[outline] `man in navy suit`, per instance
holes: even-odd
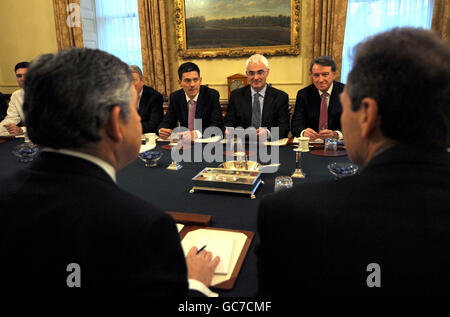
[[[37,295],[107,295],[186,296],[190,287],[192,295],[211,295],[208,287],[218,260],[206,252],[197,253],[195,248],[191,249],[185,260],[177,230],[172,218],[147,202],[123,190],[116,185],[116,171],[135,159],[140,147],[141,126],[137,108],[137,95],[129,67],[117,58],[101,50],[73,49],[54,54],[43,55],[33,62],[27,74],[24,107],[29,138],[43,149],[31,166],[0,182],[0,255],[0,289],[2,293]]]
[[[138,94],[138,113],[141,117],[142,133],[157,133],[157,128],[161,122],[163,117],[163,95],[150,86],[146,86],[143,81],[143,74],[140,68],[135,65],[131,65],[130,68],[133,78],[133,83],[135,87]]]
[[[336,76],[336,65],[333,59],[328,56],[321,56],[312,61],[310,68],[313,84],[310,85],[298,91],[296,99],[296,103],[291,125],[292,134],[297,137],[298,136],[308,137],[312,140],[330,138],[342,138],[340,119],[342,108],[339,97],[343,90],[345,85],[334,80]]]
[[[263,55],[255,54],[250,57],[246,62],[246,72],[248,79],[249,85],[242,88],[236,89],[231,92],[227,112],[225,119],[225,127],[241,127],[245,129],[251,127],[255,128],[260,139],[265,139],[271,135],[270,131],[274,128],[279,128],[279,138],[284,138],[288,136],[289,130],[289,99],[286,93],[267,84],[267,78],[270,71],[268,61]]]
[[[219,94],[216,90],[203,85],[199,67],[195,63],[187,62],[180,65],[178,72],[180,89],[172,93],[169,98],[169,106],[166,114],[162,122],[159,127],[158,133],[160,137],[166,139],[172,134],[172,130],[178,126],[188,128],[187,135],[190,139],[201,138],[205,129],[212,126],[216,127],[221,130],[223,129],[223,120],[219,98]],[[201,121],[201,128],[197,125],[199,118]]]
[[[450,145],[450,62],[450,49],[448,44],[429,31],[410,28],[397,28],[370,38],[358,44],[346,87],[341,96],[343,108],[341,122],[349,159],[362,167],[357,174],[341,179],[295,186],[290,189],[263,197],[258,214],[258,230],[260,241],[258,249],[258,269],[260,294],[302,297],[320,295],[349,296],[450,296],[450,211],[450,153],[446,150]]]

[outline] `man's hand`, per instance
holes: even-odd
[[[338,138],[338,136],[337,132],[331,130],[325,129],[320,131],[319,132],[319,138],[323,139],[330,138]]]
[[[10,124],[5,124],[4,126],[7,130],[9,134],[14,135],[18,135],[23,134],[23,130],[19,127],[16,125],[12,123],[8,123]]]
[[[309,137],[311,141],[313,141],[320,137],[319,133],[318,133],[314,130],[310,128],[308,128],[304,131],[303,136],[305,137]]]
[[[256,130],[257,134],[257,136],[260,142],[263,141],[265,141],[268,137],[268,131],[264,128],[260,128]]]
[[[172,129],[168,129],[162,128],[158,131],[159,136],[163,139],[165,139],[169,138],[169,137],[172,133]]]
[[[214,259],[212,253],[204,250],[197,254],[197,247],[192,247],[186,256],[186,260],[188,272],[188,279],[194,279],[202,282],[205,286],[210,287],[213,276],[215,270],[220,261],[220,258],[216,256]]]

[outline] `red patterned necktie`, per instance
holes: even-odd
[[[196,102],[192,99],[190,99],[189,104],[190,105],[189,108],[188,123],[188,127],[189,131],[195,130],[194,129],[194,124],[196,108]]]
[[[320,111],[319,124],[318,131],[320,132],[321,130],[328,129],[328,118],[327,99],[328,93],[326,92],[325,91],[322,95],[322,99],[320,107]]]

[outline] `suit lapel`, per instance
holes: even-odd
[[[244,102],[243,104],[244,108],[243,110],[244,114],[244,118],[246,118],[246,121],[245,126],[251,126],[252,114],[252,105],[253,101],[252,99],[250,85],[248,85],[244,91]]]
[[[207,89],[203,86],[201,86],[199,92],[198,99],[197,97],[196,109],[195,118],[202,118],[204,101],[205,97],[205,89]]]
[[[273,96],[273,92],[272,87],[268,86],[267,84],[266,92],[264,98],[263,104],[263,108],[261,120],[261,126],[264,127],[268,127],[272,126],[272,122],[270,122],[270,118],[272,118],[272,113],[273,109],[272,108]]]
[[[180,92],[177,99],[178,103],[180,106],[180,125],[183,126],[187,127],[188,123],[188,105],[186,101],[186,97],[185,93],[183,89],[180,89],[179,92]]]

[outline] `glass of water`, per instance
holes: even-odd
[[[293,186],[293,182],[291,177],[289,176],[279,176],[275,178],[275,180],[274,191],[277,192],[286,189],[290,188]]]

